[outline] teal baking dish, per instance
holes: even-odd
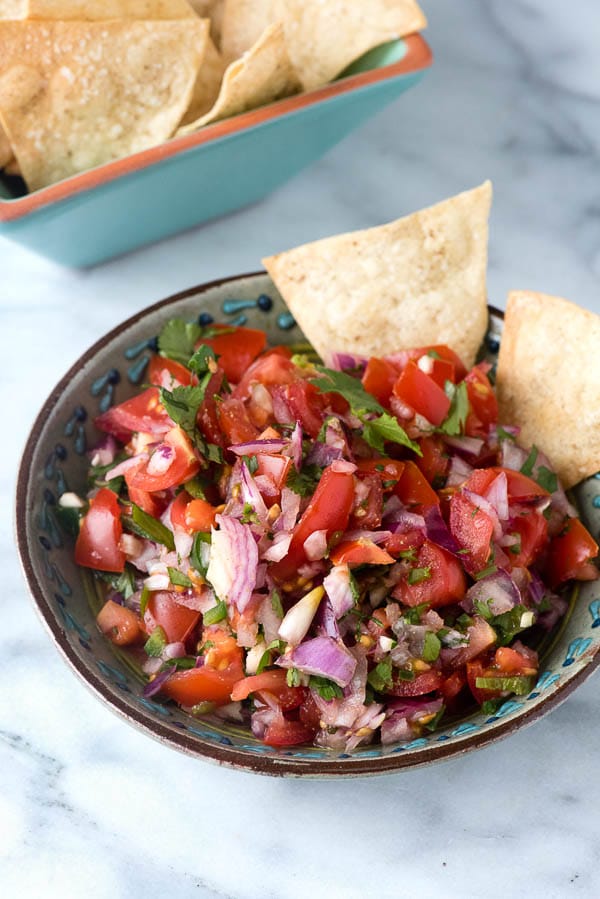
[[[430,48],[419,33],[374,49],[359,60],[341,78],[328,85],[206,127],[199,132],[104,165],[26,195],[21,179],[0,178],[0,235],[60,263],[75,267],[88,267],[257,201],[322,155],[355,128],[420,80],[432,59]]]

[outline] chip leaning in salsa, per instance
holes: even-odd
[[[497,405],[486,362],[467,370],[453,350],[440,344],[381,358],[334,355],[332,369],[282,347],[268,348],[262,331],[172,320],[164,326],[148,371],[150,387],[101,415],[95,423],[107,435],[92,455],[88,498],[62,497],[62,511],[80,519],[75,553],[78,564],[93,569],[107,591],[97,624],[113,643],[127,647],[149,678],[144,694],[173,700],[193,715],[215,714],[247,722],[255,736],[273,747],[309,743],[344,751],[378,738],[385,744],[406,741],[435,728],[444,715],[467,713],[475,700],[488,712],[511,696],[528,694],[536,681],[539,641],[566,611],[575,580],[595,579],[598,547],[576,514],[543,452],[519,447],[517,429],[497,423]]]

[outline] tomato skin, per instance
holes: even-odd
[[[464,597],[466,590],[466,581],[460,564],[452,555],[426,539],[417,552],[417,561],[413,564],[415,568],[428,568],[431,576],[415,584],[409,584],[407,579],[402,579],[396,586],[392,595],[406,605],[411,607],[424,603],[436,608],[453,603]]]
[[[488,669],[484,664],[481,658],[477,658],[466,663],[466,671],[468,686],[476,702],[480,705],[487,700],[498,698],[502,695],[502,691],[486,690],[476,687],[476,679],[488,676],[499,676],[499,672],[492,669]]]
[[[197,348],[203,345],[207,345],[213,349],[218,358],[219,367],[223,370],[227,378],[231,383],[236,384],[241,380],[244,374],[257,357],[266,348],[266,335],[264,331],[242,327],[237,327],[232,331],[230,326],[224,325],[215,325],[215,330],[223,329],[224,333],[208,338],[203,338],[196,344]]]
[[[263,738],[263,742],[268,745],[275,747],[281,747],[290,746],[312,741],[315,731],[300,720],[294,720],[285,718],[283,714],[279,714],[267,727]]]
[[[163,445],[175,454],[171,464],[164,472],[153,474],[148,470],[151,462],[146,462],[141,468],[134,470],[127,482],[131,486],[149,492],[162,491],[179,485],[195,476],[201,467],[189,439],[183,430],[179,427],[173,427],[164,437]],[[160,445],[155,452],[161,452]]]
[[[424,355],[430,355],[435,360],[436,355],[454,366],[455,384],[464,379],[467,374],[467,370],[457,353],[449,347],[445,345],[433,345],[409,352],[413,358],[417,359]]]
[[[388,360],[375,357],[371,357],[368,361],[362,377],[362,384],[365,390],[376,398],[384,406],[389,407],[389,401],[395,384],[398,378],[400,371],[399,367]]]
[[[555,587],[570,579],[580,579],[591,580],[597,578],[600,573],[589,564],[598,556],[599,546],[579,519],[574,518],[568,520],[562,533],[552,539],[550,543],[548,564],[547,569],[551,587]]]
[[[491,542],[494,531],[494,523],[491,517],[479,508],[467,497],[461,493],[455,493],[450,500],[450,531],[461,547],[469,552],[463,556],[463,562],[466,568],[472,573],[484,569],[491,553]]]
[[[464,484],[464,488],[483,496],[494,479],[502,472],[507,476],[507,488],[509,499],[515,502],[526,502],[541,497],[546,497],[551,495],[533,480],[519,471],[494,466],[490,468],[475,469]]]
[[[443,675],[438,671],[433,669],[416,675],[414,679],[409,681],[395,678],[391,687],[386,689],[386,693],[394,696],[409,697],[424,695],[438,689],[441,685],[443,680]]]
[[[161,689],[164,693],[181,705],[189,707],[205,701],[213,702],[219,705],[228,704],[231,700],[231,692],[234,686],[243,674],[241,663],[234,663],[226,668],[218,670],[207,665],[177,672],[171,676]]]
[[[383,490],[382,479],[377,472],[366,473],[357,473],[357,479],[361,485],[361,489],[367,491],[365,498],[361,496],[359,503],[356,496],[349,525],[360,528],[374,529],[380,526],[383,513]]]
[[[464,688],[467,682],[465,672],[460,669],[445,677],[440,686],[440,691],[444,700],[445,704],[452,703]]]
[[[434,425],[438,426],[444,421],[450,408],[450,400],[446,395],[443,389],[430,377],[422,371],[414,360],[409,360],[392,389],[395,396]]]
[[[141,636],[141,631],[138,617],[132,610],[122,606],[112,600],[108,600],[97,615],[96,621],[102,633],[110,639],[114,644],[122,646],[130,645],[138,641]]]
[[[371,459],[361,459],[356,461],[357,467],[359,472],[374,473],[380,477],[384,491],[388,491],[394,488],[401,477],[405,467],[405,462],[384,457],[379,457]]]
[[[306,381],[297,380],[285,387],[284,396],[292,414],[293,419],[300,421],[303,429],[311,438],[316,438],[319,433],[325,417],[325,395],[319,392],[317,388]]]
[[[426,436],[418,440],[423,456],[417,458],[416,464],[427,480],[431,484],[439,484],[446,479],[450,463],[449,455],[446,447],[443,441],[440,437],[432,436]]]
[[[148,514],[156,518],[160,518],[166,507],[167,503],[159,497],[148,492],[135,487],[130,484],[132,473],[133,472],[129,471],[125,473],[125,480],[127,484],[128,492],[130,500]]]
[[[392,564],[396,561],[389,553],[371,541],[366,539],[357,539],[359,540],[344,541],[337,545],[330,554],[330,559],[334,565],[345,564],[352,568],[367,564],[376,565],[385,565]]]
[[[116,495],[107,488],[101,488],[91,501],[89,510],[82,520],[75,547],[75,561],[79,565],[97,570],[119,573],[123,572],[126,560],[125,554],[120,547],[122,528],[119,505]]]
[[[204,437],[210,442],[218,446],[223,447],[227,445],[226,440],[221,431],[217,410],[217,403],[215,398],[220,392],[223,386],[224,374],[222,370],[218,368],[209,381],[205,393],[204,399],[200,407],[197,418],[197,423]]]
[[[394,492],[407,507],[409,511],[421,514],[426,509],[439,504],[440,500],[438,496],[414,462],[405,459],[403,472]]]
[[[232,701],[244,700],[253,693],[268,693],[276,698],[282,710],[287,711],[297,708],[304,702],[307,692],[305,687],[291,687],[287,685],[287,672],[282,669],[270,669],[260,674],[246,677],[236,683],[231,694]]]
[[[193,381],[193,377],[192,372],[183,365],[171,359],[165,358],[157,354],[153,354],[150,360],[148,371],[148,379],[151,384],[160,387],[164,384],[170,390],[169,379],[177,381],[179,385],[186,386],[190,386]],[[168,378],[165,381],[165,372]]]
[[[536,673],[538,666],[537,659],[537,655],[534,651],[530,651],[531,655],[528,659],[520,652],[510,647],[500,647],[496,649],[494,660],[494,666],[501,675],[519,675]]]
[[[477,678],[491,678],[536,675],[538,668],[538,661],[536,652],[525,647],[522,653],[510,647],[498,647],[493,657],[488,653],[466,662],[466,671],[469,687],[476,701],[481,705],[485,700],[497,698],[503,695],[502,691],[485,689],[476,686]]]
[[[467,389],[470,409],[465,426],[465,433],[469,436],[486,438],[490,424],[496,423],[498,419],[498,405],[493,388],[482,366],[473,367],[464,379]]]
[[[306,561],[304,542],[315,530],[326,530],[328,541],[335,532],[342,532],[346,530],[354,498],[354,484],[353,475],[348,472],[337,472],[330,465],[324,471],[309,504],[295,528],[289,550],[284,559],[272,566],[271,572],[280,580],[285,580],[296,575],[298,567]]]
[[[200,619],[201,613],[178,604],[171,593],[166,591],[159,591],[151,593],[144,615],[144,625],[149,635],[158,626],[162,627],[165,632],[168,643],[184,642],[193,630]]]
[[[251,421],[244,403],[239,399],[232,395],[217,404],[216,409],[217,418],[220,429],[224,437],[224,445],[229,446],[256,440],[260,434],[259,430]]]
[[[123,443],[127,442],[133,432],[140,432],[156,434],[168,431],[171,425],[170,420],[160,401],[160,395],[157,387],[151,387],[136,396],[118,405],[111,408],[95,419],[96,427],[114,436]]]
[[[247,370],[233,391],[233,396],[238,399],[244,400],[249,398],[253,384],[260,383],[267,388],[291,383],[299,378],[299,372],[295,365],[288,359],[279,354],[269,353],[258,358]]]
[[[199,499],[192,499],[186,508],[185,517],[186,527],[190,533],[195,533],[200,531],[207,532],[214,526],[217,513],[217,509],[205,500]]]
[[[279,492],[282,490],[285,485],[292,462],[291,458],[280,454],[258,453],[256,455],[257,464],[256,475],[262,475],[270,478]]]
[[[511,525],[510,532],[518,534],[520,539],[520,549],[518,553],[512,553],[509,546],[506,551],[512,567],[529,567],[537,558],[548,542],[548,523],[544,515],[534,510],[528,510],[525,514],[517,515]]]

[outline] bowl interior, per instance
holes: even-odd
[[[54,389],[34,425],[22,460],[17,493],[17,534],[21,558],[34,601],[59,650],[96,695],[133,724],[177,748],[227,764],[264,773],[303,775],[373,774],[424,763],[481,746],[538,717],[566,697],[595,667],[600,659],[600,589],[598,582],[583,584],[561,628],[546,644],[539,681],[530,695],[507,701],[491,716],[480,713],[445,725],[434,733],[397,746],[383,747],[378,745],[359,747],[349,755],[308,747],[276,751],[255,739],[245,728],[213,718],[193,719],[171,704],[143,698],[143,680],[125,653],[112,646],[98,631],[94,621],[100,600],[91,577],[73,563],[73,540],[62,531],[56,514],[56,498],[66,490],[83,490],[89,460],[86,454],[99,436],[92,423],[95,416],[132,395],[144,381],[152,342],[166,319],[177,317],[246,324],[266,330],[271,343],[301,343],[305,340],[267,274],[256,274],[207,285],[166,300],[130,319],[91,348]],[[600,528],[600,474],[576,488],[576,500],[584,520],[596,536]],[[501,338],[502,316],[492,311],[490,329],[481,353],[493,362]]]

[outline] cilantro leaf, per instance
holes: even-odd
[[[203,613],[203,625],[211,625],[227,618],[227,605],[223,600],[219,600],[215,606]]]
[[[207,345],[203,344],[194,352],[187,364],[189,369],[198,376],[204,375],[208,373],[212,374],[211,367],[211,361],[214,369],[216,360],[216,356],[212,348]]]
[[[369,684],[378,692],[385,692],[392,684],[392,660],[388,658],[381,661],[369,674],[367,679]]]
[[[435,662],[439,656],[441,648],[441,642],[437,635],[431,631],[427,631],[425,635],[422,657],[425,662],[430,663]]]
[[[180,586],[188,588],[193,586],[191,580],[184,574],[178,569],[171,567],[167,568],[170,580],[173,585]]]
[[[469,404],[467,388],[466,384],[463,382],[456,386],[447,380],[445,389],[447,396],[451,399],[451,404],[447,417],[437,430],[450,436],[456,436],[463,433],[466,421],[469,411]]]
[[[379,452],[384,453],[384,445],[386,441],[397,443],[407,447],[416,453],[417,455],[422,456],[421,450],[418,444],[410,439],[403,428],[394,417],[385,412],[377,418],[370,420],[364,422],[363,437],[367,443]]]
[[[539,466],[536,476],[536,480],[539,485],[550,493],[554,493],[558,487],[558,479],[556,474],[545,466]]]
[[[416,585],[431,578],[431,567],[424,567],[422,568],[414,568],[409,571],[407,580],[409,585]]]
[[[283,608],[280,595],[277,590],[273,590],[270,598],[271,602],[271,606],[275,614],[281,618],[283,618],[284,614]]]
[[[175,551],[175,546],[173,533],[160,521],[147,513],[134,503],[131,503],[132,512],[130,517],[123,515],[122,520],[126,529],[141,537],[145,538],[164,545],[171,551]]]
[[[320,373],[321,377],[310,379],[309,383],[315,386],[320,393],[337,393],[346,399],[354,412],[358,414],[370,412],[384,413],[384,409],[376,399],[365,390],[360,380],[345,373],[332,370],[320,365],[315,365],[315,369]]]
[[[199,532],[195,535],[190,556],[190,562],[194,569],[200,573],[202,577],[206,576],[208,565],[208,560],[204,561],[208,555],[208,551],[202,549],[206,545],[210,546],[211,540],[211,534],[207,532]]]
[[[135,574],[134,570],[128,562],[122,573],[97,572],[97,576],[106,582],[110,584],[112,590],[122,595],[124,599],[128,599],[135,591]]]
[[[313,494],[321,477],[322,470],[318,465],[305,465],[299,473],[294,466],[291,467],[286,480],[286,486],[294,492],[298,494],[302,497],[307,497]]]
[[[317,692],[321,698],[327,701],[343,697],[343,690],[336,684],[332,681],[324,677],[314,675],[309,678],[309,687]]]
[[[196,419],[199,408],[204,399],[205,391],[204,386],[178,386],[171,391],[161,387],[160,392],[161,401],[171,419],[193,438],[196,430]]]
[[[530,477],[532,476],[534,467],[537,460],[538,455],[539,451],[537,446],[533,445],[529,454],[525,462],[521,467],[520,471],[525,475]]]
[[[286,681],[287,685],[291,687],[295,687],[300,686],[301,680],[300,671],[296,668],[292,667],[287,670],[286,677]]]
[[[170,358],[186,366],[194,353],[194,345],[203,334],[203,328],[195,322],[186,322],[180,319],[170,319],[163,327],[158,338],[158,345],[160,354],[165,357]]]

